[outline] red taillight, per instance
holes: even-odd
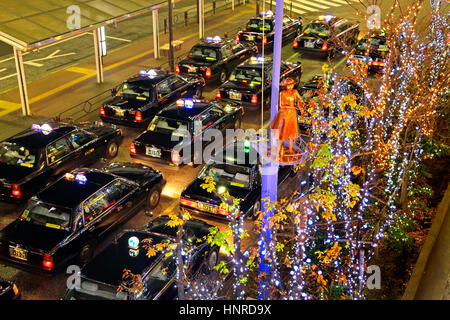
[[[135,145],[132,141],[130,144],[130,154],[135,155],[137,155],[137,153]]]
[[[180,69],[178,64],[176,64],[175,67],[175,72],[178,74],[180,74]]]
[[[328,46],[326,42],[324,42],[321,48],[322,51],[327,51],[328,50]]]
[[[298,43],[297,39],[294,39],[293,46],[293,48],[298,48]]]
[[[16,185],[18,184],[13,184],[12,187],[12,193],[13,197],[18,198],[20,198],[22,194],[20,187],[20,186]]]
[[[180,198],[180,204],[195,208],[197,207],[197,203],[196,201],[188,200],[190,199]]]
[[[205,73],[205,77],[208,78],[210,78],[212,74],[211,71],[211,69],[209,68],[207,68]]]
[[[140,111],[136,111],[135,117],[135,121],[138,122],[142,122],[142,115]]]
[[[374,66],[384,66],[384,62],[378,61],[376,61],[371,64]]]
[[[101,105],[100,108],[100,116],[105,116],[105,111],[103,105]]]
[[[256,94],[253,94],[251,99],[251,103],[256,105],[258,103],[258,99]]]
[[[217,89],[216,92],[216,98],[217,100],[221,100],[221,94],[220,89]]]
[[[267,38],[265,35],[263,38],[263,43],[264,45],[267,44]]]
[[[43,266],[48,269],[52,269],[54,267],[54,263],[53,258],[52,256],[48,254],[44,254],[43,261]]]
[[[238,35],[237,33],[235,39],[238,43],[240,40],[239,33]]]

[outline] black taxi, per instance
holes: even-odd
[[[347,65],[356,64],[361,64],[367,66],[370,72],[380,72],[384,69],[386,56],[389,52],[389,48],[386,42],[386,36],[384,30],[374,30],[369,34],[365,36],[359,40],[355,47],[354,53],[349,56],[347,60]]]
[[[26,207],[19,217],[0,231],[0,258],[18,265],[27,266],[50,272],[75,257],[79,263],[86,263],[92,256],[98,240],[114,227],[122,223],[145,206],[151,208],[157,206],[161,190],[165,182],[160,172],[144,165],[132,163],[114,163],[103,169],[77,169],[63,175],[55,182],[30,199]]]
[[[264,105],[270,104],[270,98],[272,78],[272,70],[273,66],[271,58],[259,56],[260,57],[252,57],[238,66],[232,73],[227,81],[216,90],[216,100],[229,100],[238,102],[248,107],[257,107],[264,99]],[[281,61],[281,70],[280,79],[282,80],[288,77],[295,79],[299,84],[301,77],[303,68],[301,62],[293,63],[294,62]]]
[[[226,146],[212,157],[209,161],[202,169],[195,180],[190,183],[182,192],[180,198],[180,207],[194,213],[224,218],[229,215],[228,211],[220,207],[221,203],[220,197],[201,187],[204,182],[206,177],[211,176],[215,180],[217,193],[221,194],[228,190],[230,195],[236,199],[240,199],[239,208],[242,216],[255,218],[260,209],[262,173],[262,163],[258,148],[253,142],[245,139],[235,142]],[[289,176],[295,174],[294,166],[279,166],[278,177],[278,184],[282,184]]]
[[[121,130],[113,125],[109,125],[99,122],[76,123],[50,122],[49,123],[33,124],[32,127],[11,137],[0,143],[0,199],[9,202],[23,202],[41,189],[54,177],[70,170],[90,164],[103,157],[112,158],[116,156],[123,138]]]
[[[186,100],[179,100],[174,104],[162,110],[153,120],[145,131],[132,141],[130,148],[130,156],[133,158],[140,158],[164,161],[177,166],[191,162],[195,165],[202,163],[199,155],[210,141],[204,138],[207,131],[211,129],[219,129],[223,135],[226,129],[235,129],[239,128],[242,120],[243,113],[243,109],[241,104],[229,101],[220,101],[198,100],[184,99]]]
[[[359,25],[356,23],[350,23],[347,19],[338,17],[331,15],[324,15],[313,21],[306,26],[302,34],[296,37],[293,43],[293,48],[305,53],[309,53],[325,57],[331,57],[342,51],[343,48],[348,45],[353,47],[357,41],[359,33]]]
[[[274,14],[270,11],[265,12],[261,12],[261,16],[256,17],[249,19],[245,29],[238,32],[235,39],[240,42],[251,43],[256,43],[259,48],[263,46],[269,50],[273,49],[275,32],[275,19]],[[297,19],[293,19],[286,15],[283,17],[282,38],[283,43],[290,41],[297,36],[301,34],[303,26],[301,16]]]
[[[217,36],[215,37],[207,37],[205,41],[193,46],[186,58],[180,61],[175,67],[176,73],[196,74],[201,76],[207,81],[214,81],[218,80],[221,83],[225,82],[227,78],[238,64],[249,58],[251,56],[257,53],[257,47],[252,43],[240,43],[232,39],[224,40]]]
[[[177,228],[166,226],[170,219],[166,216],[160,216],[149,223],[145,228],[133,230],[126,230],[115,237],[113,241],[94,258],[81,270],[81,282],[79,286],[68,289],[63,297],[63,300],[172,300],[177,298],[176,265],[175,255],[166,255],[166,251],[157,251],[155,255],[148,257],[145,245],[150,243],[153,247],[162,243],[175,244]],[[183,227],[184,231],[183,240],[184,262],[187,267],[186,272],[188,276],[207,275],[217,263],[219,248],[211,245],[205,240],[212,226],[203,221],[196,219],[189,219]],[[141,276],[137,284],[123,276],[126,269],[134,275]]]
[[[138,74],[126,80],[116,88],[112,90],[113,97],[100,106],[100,117],[102,121],[130,126],[146,126],[152,119],[156,113],[166,106],[181,98],[194,97],[201,97],[205,82],[202,77],[195,75],[180,75],[157,69],[141,70]]]

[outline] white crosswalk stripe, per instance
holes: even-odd
[[[311,12],[324,12],[328,9],[348,5],[348,1],[344,0],[289,0],[284,0],[285,12],[289,13],[292,5],[292,15],[299,15]],[[265,6],[266,11],[270,9],[270,4],[272,1],[272,11],[275,11],[276,0],[269,1],[271,0],[266,0],[266,8]],[[348,0],[351,2],[357,2],[360,0]]]

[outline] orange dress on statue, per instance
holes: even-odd
[[[303,107],[303,101],[300,95],[297,90],[293,89],[288,89],[280,91],[280,108],[276,116],[271,125],[271,129],[275,130],[278,129],[279,131],[279,140],[283,141],[287,139],[294,139],[298,138],[298,127],[297,114],[296,109],[299,109]],[[295,103],[297,99],[298,105],[296,108]]]

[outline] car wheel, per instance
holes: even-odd
[[[225,69],[223,69],[220,74],[219,79],[221,84],[224,84],[222,83],[226,82],[227,78],[227,73]]]
[[[147,199],[147,208],[151,210],[156,208],[158,205],[160,201],[161,192],[158,188],[154,187],[155,188],[152,188],[148,194]]]
[[[80,249],[79,256],[78,255],[79,262],[83,265],[89,262],[93,256],[94,252],[94,242],[92,241],[87,243]]]
[[[113,140],[109,142],[106,148],[106,157],[110,159],[111,159],[117,156],[119,147],[116,141]]]
[[[207,258],[205,262],[205,272],[206,274],[210,274],[214,269],[215,266],[217,265],[219,256],[218,248],[213,248],[209,253]]]

